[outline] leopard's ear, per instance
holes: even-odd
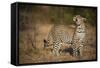
[[[82,19],[85,21],[88,19],[84,18]]]
[[[76,22],[77,20],[77,18],[75,17],[73,17],[73,21]]]
[[[47,43],[47,41],[48,40],[44,39],[44,43]]]
[[[46,39],[44,39],[44,48],[48,47],[48,43]]]
[[[85,18],[83,18],[83,21],[87,21],[87,19]]]

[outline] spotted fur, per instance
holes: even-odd
[[[73,56],[82,56],[83,54],[82,55],[83,47],[83,41],[85,37],[85,32],[86,34],[85,30],[85,26],[84,22],[85,18],[84,18],[79,15],[78,15],[74,17],[73,20],[76,24],[76,27],[74,32],[73,37],[70,38],[70,34],[67,33],[66,28],[63,28],[66,26],[62,25],[54,25],[51,29],[51,30],[48,35],[47,40],[45,40],[44,48],[45,47],[52,46],[52,54],[56,55],[57,56],[61,55],[60,54],[61,46],[62,48],[63,44],[70,44],[70,45],[73,50]]]

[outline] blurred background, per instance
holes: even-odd
[[[87,35],[86,33],[86,38],[84,50],[84,55],[82,60],[92,60],[96,59],[96,33],[97,17],[97,9],[92,7],[83,7],[67,6],[54,6],[38,5],[34,5],[20,4],[19,7],[19,61],[21,64],[26,63],[32,63],[47,62],[51,62],[68,61],[75,61],[80,59],[77,59],[68,54],[65,54],[58,57],[53,56],[50,54],[48,53],[51,52],[47,49],[46,51],[44,48],[44,44],[43,40],[47,38],[49,32],[53,25],[57,25],[57,24],[61,25],[65,25],[66,26],[65,28],[68,33],[69,31],[69,35],[73,35],[75,23],[73,21],[73,17],[76,15],[80,15],[88,20],[86,22],[85,20],[86,29]]]

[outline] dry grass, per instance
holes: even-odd
[[[36,40],[35,40],[33,40],[34,36],[34,30],[32,29],[21,31],[20,32],[19,37],[20,35],[19,39],[20,37],[19,44],[19,62],[20,64],[29,63],[35,63],[50,62],[54,62],[69,61],[84,60],[91,60],[96,59],[96,34],[95,27],[89,26],[87,26],[87,36],[86,34],[87,39],[85,43],[85,46],[84,47],[82,59],[77,59],[79,58],[74,57],[68,53],[63,53],[59,56],[56,56],[56,57],[53,55],[52,55],[50,50],[52,50],[52,46],[51,48],[45,48],[47,49],[42,48],[44,47],[44,42],[42,41],[46,38],[49,31],[52,26],[51,24],[37,24],[38,28],[37,26],[38,29],[37,30]],[[68,26],[66,26],[66,32],[67,30],[70,34],[71,35],[73,34],[73,30],[74,30],[72,27]],[[33,41],[33,42],[35,41],[35,44],[37,45],[33,45],[37,48],[33,48],[32,46],[32,42],[28,39],[27,33]],[[63,46],[62,49],[64,48]]]

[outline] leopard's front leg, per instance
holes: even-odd
[[[60,54],[60,47],[61,47],[59,43],[54,43],[53,46],[53,51],[52,51],[55,56],[59,56]]]

